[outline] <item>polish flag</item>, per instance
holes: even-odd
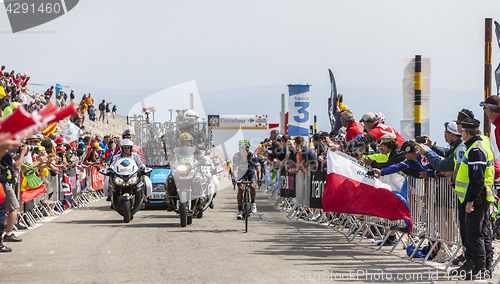
[[[331,212],[366,215],[380,217],[394,221],[404,219],[410,232],[412,224],[410,212],[407,200],[407,188],[404,177],[398,174],[394,174],[382,177],[378,179],[367,175],[368,168],[357,160],[339,151],[334,152],[329,150],[327,157],[327,178],[322,199],[324,212]]]

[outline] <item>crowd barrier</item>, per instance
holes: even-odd
[[[408,188],[408,203],[413,223],[412,229],[409,233],[403,220],[389,220],[372,216],[339,213],[333,212],[323,212],[321,200],[326,182],[326,171],[312,172],[308,175],[301,172],[294,174],[289,173],[282,167],[277,181],[260,187],[262,191],[267,191],[275,202],[274,206],[282,210],[289,211],[287,218],[299,220],[301,217],[307,221],[325,224],[329,227],[345,232],[349,241],[353,241],[358,237],[357,244],[361,243],[363,239],[372,238],[374,243],[378,244],[378,250],[382,249],[390,235],[395,233],[396,240],[390,248],[389,254],[401,243],[405,249],[409,246],[422,247],[426,239],[429,247],[428,253],[423,258],[422,263],[428,261],[431,256],[436,257],[436,250],[444,251],[439,256],[443,259],[437,261],[446,263],[444,270],[449,268],[453,260],[461,253],[462,247],[459,230],[458,209],[458,200],[453,188],[448,185],[449,178],[442,177],[434,179],[419,179],[411,177],[406,177]],[[418,250],[414,250],[408,258],[413,260]],[[499,262],[500,256],[494,261],[493,268]],[[496,206],[491,208],[496,210]]]
[[[18,220],[13,229],[17,231],[20,228],[30,229],[36,227],[38,222],[47,220],[52,217],[67,213],[71,209],[77,209],[99,200],[103,197],[103,176],[99,174],[96,167],[84,172],[78,172],[75,170],[68,170],[67,174],[72,195],[71,204],[66,204],[63,188],[63,174],[49,175],[41,178],[47,192],[27,202],[23,202],[20,184],[15,184],[14,188],[19,201],[20,206],[18,214]],[[20,172],[17,172],[17,176],[20,176]]]

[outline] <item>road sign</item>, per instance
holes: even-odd
[[[415,137],[415,123],[413,119],[410,119],[406,120],[401,120],[401,131],[400,133],[402,137],[406,140],[414,139]],[[429,119],[423,119],[421,125],[421,134],[430,136],[430,123]]]
[[[414,120],[415,101],[413,100],[403,100],[403,119],[408,120]],[[421,102],[422,105],[421,110],[421,118],[424,119],[429,119],[430,117],[430,99],[422,99]]]

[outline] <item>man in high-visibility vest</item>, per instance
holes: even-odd
[[[480,122],[472,118],[465,118],[461,123],[461,134],[467,149],[455,180],[455,190],[460,203],[459,206],[465,207],[465,214],[459,214],[460,223],[464,225],[463,231],[465,232],[463,241],[467,251],[471,252],[472,259],[467,259],[465,264],[457,270],[458,275],[463,275],[465,270],[467,279],[490,277],[490,272],[486,266],[490,269],[491,265],[490,259],[487,257],[493,254],[491,243],[491,232],[488,225],[489,215],[489,206],[494,200],[492,189],[494,180],[494,155],[489,146],[485,143],[481,137],[479,128]]]

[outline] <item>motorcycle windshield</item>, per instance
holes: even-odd
[[[138,167],[134,159],[130,158],[121,158],[113,164],[112,169],[116,174],[121,175],[131,175],[135,173],[138,169]]]
[[[206,184],[203,174],[194,156],[195,149],[191,147],[179,147],[174,149],[175,157],[171,164],[171,170],[181,202],[185,202],[189,200],[195,200],[207,196],[208,192]]]

